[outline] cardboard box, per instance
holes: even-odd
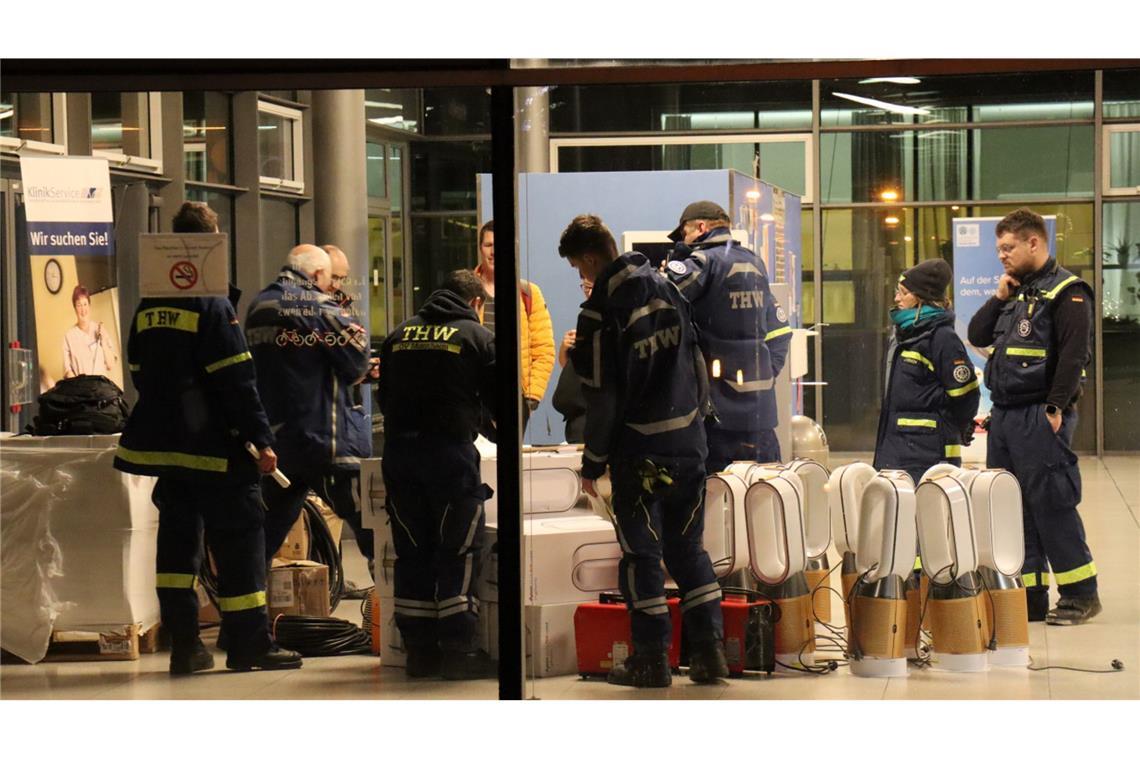
[[[306,560],[284,561],[275,559],[269,573],[268,610],[271,619],[280,614],[326,617],[330,616],[330,606],[328,568],[324,565]]]
[[[595,600],[600,592],[618,589],[618,564],[622,555],[612,523],[592,514],[579,517],[564,517],[524,521],[525,605],[541,606]],[[483,558],[477,591],[481,601],[498,601],[498,586],[497,527],[488,524],[484,541]]]
[[[548,677],[578,673],[577,654],[574,633],[574,615],[580,602],[573,602],[564,604],[527,606],[524,611],[525,629],[526,669],[528,677]],[[480,621],[482,646],[495,660],[499,660],[498,603],[483,603]]]

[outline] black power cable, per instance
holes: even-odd
[[[371,638],[369,633],[347,620],[309,616],[279,615],[273,621],[273,638],[283,647],[295,650],[306,657],[316,657],[350,655],[372,655]]]
[[[1054,665],[1034,667],[1031,663],[1026,669],[1036,672],[1051,670],[1063,670],[1082,673],[1101,674],[1120,672],[1125,669],[1123,662],[1117,659],[1115,659],[1110,662],[1111,669],[1090,669],[1067,666]],[[1032,657],[1029,662],[1033,662]]]
[[[334,539],[317,504],[308,496],[303,502],[302,509],[307,518],[310,536],[309,559],[325,565],[329,568],[330,610],[334,612],[344,596],[345,582],[342,559],[337,543]]]

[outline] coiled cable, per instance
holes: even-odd
[[[370,634],[348,620],[308,616],[278,615],[273,621],[273,637],[279,645],[296,651],[306,657],[317,657],[351,655],[368,655],[372,654]]]

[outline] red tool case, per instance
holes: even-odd
[[[579,672],[582,677],[598,676],[605,677],[615,664],[623,661],[632,651],[631,627],[629,614],[620,595],[603,593],[597,602],[584,603],[578,606],[574,616],[575,639]],[[668,653],[670,667],[676,669],[680,665],[681,631],[680,599],[670,597],[667,601],[671,623],[672,635]]]

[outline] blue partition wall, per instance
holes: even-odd
[[[552,318],[556,350],[566,330],[574,329],[582,297],[576,272],[557,253],[559,236],[573,217],[584,212],[599,215],[611,230],[620,248],[623,232],[673,229],[685,205],[696,200],[710,200],[722,205],[737,222],[741,198],[749,189],[760,189],[763,212],[771,211],[771,187],[736,172],[721,170],[702,171],[623,172],[548,174],[519,174],[518,181],[519,269],[521,277],[540,286]],[[550,401],[561,370],[556,362],[543,402],[533,415],[524,442],[535,445],[562,442],[564,435],[564,422]],[[478,176],[480,225],[491,218],[492,177],[487,173]],[[799,198],[788,194],[788,228],[784,230],[785,237],[795,236],[795,247],[799,248]]]

